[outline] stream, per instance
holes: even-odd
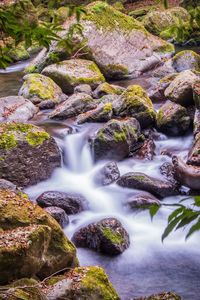
[[[73,120],[67,120],[63,122],[53,121],[47,118],[49,110],[39,112],[38,117],[33,119],[34,124],[41,126],[54,136],[63,154],[63,166],[55,170],[51,178],[25,190],[33,201],[43,192],[52,190],[81,193],[88,200],[88,209],[78,214],[70,216],[70,223],[64,230],[69,239],[77,229],[92,222],[97,221],[105,217],[115,217],[120,220],[130,236],[130,247],[121,255],[114,257],[108,257],[87,249],[77,248],[80,265],[98,265],[104,268],[122,300],[144,296],[165,291],[173,291],[182,296],[184,300],[200,300],[200,268],[199,233],[195,234],[185,243],[185,232],[181,230],[171,234],[162,244],[161,236],[167,224],[167,218],[171,211],[170,207],[162,207],[152,222],[148,211],[141,210],[133,211],[125,205],[126,198],[134,194],[135,190],[125,189],[114,184],[107,186],[99,187],[93,182],[94,176],[106,161],[94,165],[87,140],[89,135],[96,131],[101,124],[92,124],[76,125]],[[169,138],[164,135],[156,142],[156,155],[152,161],[140,160],[129,158],[118,163],[121,175],[131,171],[139,171],[161,179],[159,168],[164,162],[172,161],[168,156],[160,154],[163,150],[178,153],[182,156],[186,155],[192,143],[192,132],[183,137]],[[13,65],[5,72],[0,74],[0,97],[17,94],[22,81],[24,63]],[[148,90],[149,78],[142,78],[134,81],[122,82],[124,86],[137,82]],[[180,200],[181,196],[164,198],[165,203],[176,202]]]

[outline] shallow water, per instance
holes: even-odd
[[[132,211],[125,206],[126,199],[136,191],[119,187],[115,184],[105,187],[96,187],[93,181],[94,175],[105,162],[94,166],[87,141],[89,137],[101,124],[94,124],[75,126],[72,120],[62,122],[54,122],[47,120],[48,110],[35,119],[35,123],[44,127],[55,137],[63,153],[63,166],[55,171],[50,179],[25,190],[33,201],[44,191],[52,190],[83,193],[87,200],[87,208],[84,212],[70,217],[70,225],[65,228],[66,235],[70,238],[77,229],[89,223],[105,217],[117,217],[122,223],[129,233],[131,242],[130,247],[122,255],[115,257],[107,257],[85,249],[78,249],[78,255],[81,265],[99,265],[104,267],[112,282],[123,300],[152,294],[157,292],[173,290],[182,296],[184,300],[200,300],[200,286],[199,280],[200,272],[199,233],[194,234],[186,243],[184,239],[185,233],[181,231],[171,234],[162,245],[161,236],[167,223],[167,217],[172,210],[164,206],[151,222],[148,211]],[[159,168],[164,162],[170,161],[170,157],[160,154],[164,149],[174,153],[179,152],[184,158],[192,142],[192,135],[190,134],[182,138],[168,138],[163,135],[160,140],[156,142],[156,157],[151,161],[142,161],[131,158],[118,163],[121,174],[131,171],[140,171],[161,179]],[[14,73],[0,74],[1,96],[16,94],[20,84],[22,73],[18,70]],[[171,197],[163,200],[167,202],[178,201],[181,197]],[[68,135],[68,130],[73,133]]]

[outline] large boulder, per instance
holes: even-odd
[[[32,118],[38,111],[38,108],[30,101],[21,96],[10,96],[6,97],[0,98],[0,122],[10,121],[21,122],[25,122]]]
[[[125,90],[118,101],[117,105],[114,109],[115,114],[118,116],[125,117],[129,116],[134,117],[140,122],[141,127],[145,127],[151,125],[154,121],[155,117],[155,113],[152,102],[145,91],[141,86],[135,85],[131,85]]]
[[[75,193],[70,193],[55,191],[49,191],[42,193],[36,200],[39,206],[43,207],[50,207],[54,206],[58,207],[62,209],[68,214],[75,214],[80,212],[83,211],[85,206],[86,206],[86,200],[82,195]]]
[[[92,109],[96,108],[97,104],[90,95],[83,93],[76,93],[71,96],[64,102],[57,106],[55,109],[49,116],[52,119],[66,119],[80,114],[88,111]]]
[[[187,70],[193,70],[200,71],[200,55],[195,52],[191,50],[185,50],[178,52],[172,59],[172,64],[176,72],[181,72]]]
[[[60,102],[66,99],[66,96],[63,94],[61,89],[52,79],[40,74],[29,74],[24,77],[24,82],[22,86],[19,91],[19,95],[24,97],[28,99],[33,103],[38,105],[39,107],[44,108],[51,108],[53,107]]]
[[[0,171],[1,177],[10,181],[22,187],[34,184],[49,177],[55,168],[61,166],[61,157],[59,149],[54,139],[46,132],[43,129],[31,124],[9,122],[11,123],[4,123],[0,124]]]
[[[0,228],[4,230],[1,235],[5,235],[1,242],[5,244],[8,240],[8,245],[6,246],[1,245],[0,250],[2,254],[1,266],[4,266],[0,270],[0,280],[6,282],[16,278],[20,278],[27,275],[28,276],[36,275],[40,278],[44,278],[66,267],[72,267],[77,265],[76,250],[73,244],[67,239],[58,223],[46,212],[41,208],[30,201],[26,195],[3,189],[4,190],[0,190]],[[15,245],[13,244],[18,241],[14,239],[12,240],[12,236],[17,238],[22,242]],[[28,258],[29,255],[26,256],[24,252],[27,249],[30,255],[30,261]],[[31,238],[33,242],[28,244],[26,248],[26,242]],[[15,258],[17,268],[13,262],[13,261]],[[28,269],[28,263],[33,265]],[[35,228],[32,232],[31,228]],[[40,227],[39,225],[45,225]]]
[[[188,70],[181,72],[170,84],[166,89],[164,93],[165,97],[172,101],[177,103],[181,105],[189,105],[193,104],[193,85],[199,80],[198,76],[193,73],[192,71]]]
[[[44,289],[48,300],[57,300],[61,299],[74,300],[80,300],[85,299],[95,300],[99,299],[106,300],[119,300],[119,297],[116,292],[103,269],[96,266],[90,267],[81,267],[73,269],[66,273],[62,276],[53,277],[46,281],[46,285]]]
[[[121,224],[117,219],[113,218],[107,218],[98,222],[89,224],[89,225],[80,229],[73,234],[72,240],[77,247],[84,247],[89,248],[102,253],[109,255],[117,255],[122,253],[128,248],[130,243],[128,234]]]
[[[118,179],[117,184],[123,187],[142,190],[146,191],[153,194],[154,195],[161,198],[178,194],[178,192],[176,188],[171,182],[155,178],[139,172],[130,172],[126,174],[125,174]]]
[[[80,46],[85,45],[82,49],[82,54],[86,53],[86,57],[95,61],[103,73],[108,78],[113,78],[136,77],[160,63],[162,58],[171,55],[174,51],[174,46],[151,34],[147,31],[141,23],[129,16],[125,15],[106,3],[98,1],[92,3],[85,8],[87,13],[83,15],[80,22],[82,26],[82,35],[79,36]],[[46,65],[54,52],[60,54],[61,50],[53,43],[47,56],[45,62],[43,58],[40,64],[37,60],[37,65],[40,69],[45,65]],[[67,20],[63,25],[65,31],[62,32],[62,36],[65,37],[71,25],[76,21],[72,18]],[[66,50],[63,49],[61,57],[64,53],[67,58]],[[75,40],[77,46],[77,34]]]
[[[100,129],[96,133],[91,140],[91,145],[94,157],[95,160],[104,159],[108,159],[119,160],[124,158],[130,155],[131,151],[133,151],[137,148],[141,135],[140,130],[140,126],[137,120],[133,118],[128,118],[123,120],[117,120],[113,119],[107,123]]]
[[[175,26],[176,26],[179,19],[181,19],[183,23],[184,23],[189,26],[190,16],[190,14],[184,8],[178,7],[168,9],[164,10],[158,10],[150,11],[145,17],[143,21],[143,23],[146,29],[152,33],[158,35],[160,35],[165,38],[165,36],[168,40],[169,38],[173,38],[173,32],[169,30],[170,27]]]
[[[73,93],[76,86],[82,84],[88,84],[94,89],[100,84],[105,81],[104,77],[101,73],[99,69],[94,62],[88,60],[80,59],[71,59],[47,66],[41,73],[45,75],[52,79],[60,86],[64,93]]]
[[[183,134],[189,129],[190,123],[190,118],[185,107],[170,101],[167,101],[159,110],[157,114],[157,119],[156,117],[157,125],[158,129],[168,135],[176,136],[182,134]]]

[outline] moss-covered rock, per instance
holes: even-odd
[[[55,168],[60,166],[61,160],[60,152],[54,139],[46,132],[43,129],[31,124],[9,122],[11,123],[4,123],[0,124],[0,171],[1,177],[10,181],[20,186],[27,186],[48,178],[52,173]]]
[[[29,52],[28,51],[25,47],[24,43],[21,43],[16,46],[15,47],[13,42],[13,48],[8,52],[8,56],[14,61],[19,61],[28,59],[30,56]]]
[[[0,228],[4,230],[6,235],[7,230],[18,230],[18,227],[24,227],[36,225],[43,225],[48,226],[47,232],[50,236],[48,244],[46,243],[45,255],[34,264],[38,267],[34,271],[41,279],[57,271],[66,267],[72,267],[77,265],[76,250],[72,243],[67,239],[58,223],[46,212],[43,209],[29,201],[26,195],[8,190],[0,190]],[[8,278],[18,278],[25,275],[19,273],[26,269],[26,266],[21,270],[13,266],[9,270]],[[33,253],[33,257],[39,255],[41,245],[38,245],[38,250],[33,250],[37,253]],[[36,242],[34,240],[33,247]],[[19,263],[20,265],[20,260],[18,255]],[[0,276],[3,280],[4,276]],[[23,231],[21,228],[20,232]]]
[[[19,95],[31,100],[34,104],[37,104],[43,108],[49,108],[53,107],[58,103],[66,99],[66,97],[62,92],[61,88],[50,78],[43,75],[37,74],[29,74],[24,77],[24,82],[20,90],[19,91]]]
[[[131,152],[137,147],[140,140],[141,135],[140,130],[140,126],[137,120],[133,118],[128,118],[124,120],[118,120],[112,119],[101,128],[97,132],[91,139],[91,146],[95,160],[104,159],[108,159],[108,158],[116,160],[122,159],[130,155]]]
[[[62,88],[63,92],[68,93],[73,93],[75,87],[80,84],[88,84],[94,89],[100,84],[105,81],[105,80],[99,69],[94,62],[88,60],[80,59],[70,59],[72,60],[63,61],[59,63],[51,65],[45,68],[41,73],[51,78]]]
[[[157,10],[149,12],[145,17],[143,21],[143,23],[146,29],[153,33],[153,34],[160,35],[164,38],[174,38],[173,34],[170,30],[170,27],[176,25],[179,19],[189,27],[190,18],[190,14],[183,8],[179,7],[176,7],[165,10]]]
[[[170,84],[166,89],[164,93],[165,97],[171,100],[172,101],[177,103],[181,105],[189,105],[193,104],[193,86],[199,79],[192,71],[188,70],[181,72]]]
[[[27,99],[21,96],[10,96],[6,97],[0,98],[0,122],[10,121],[21,122],[25,122],[32,118],[38,111],[38,108],[33,105],[33,103]]]
[[[94,266],[92,267],[86,267],[76,268],[67,273],[63,276],[59,276],[51,278],[49,282],[49,289],[47,286],[46,295],[47,299],[55,300],[60,299],[77,300],[88,299],[95,300],[99,299],[112,300],[119,300],[119,297],[116,292],[109,280],[104,270],[99,267]]]
[[[195,52],[191,50],[185,50],[178,52],[172,59],[172,63],[174,68],[177,72],[181,72],[187,70],[193,70],[200,71],[200,55]]]
[[[6,286],[3,286],[3,290],[1,291],[0,292],[0,300],[6,300],[4,299],[13,300],[46,300],[46,298],[44,294],[41,290],[39,286],[39,282],[33,279],[28,278],[25,278],[18,280],[11,284]]]
[[[187,112],[186,108],[178,104],[174,103],[170,101],[167,101],[158,111],[156,120],[158,129],[168,135],[177,136],[181,134],[183,134],[189,129],[190,123],[190,118]]]
[[[77,119],[77,123],[80,124],[87,122],[105,122],[110,121],[113,115],[113,107],[112,103],[107,102],[109,103],[107,103],[100,103],[96,108],[85,113],[79,115]]]
[[[120,254],[126,250],[129,246],[129,235],[118,220],[114,218],[107,218],[98,222],[90,224],[82,228],[75,232],[72,238],[73,241],[77,247],[84,247],[89,248],[102,253],[109,255],[116,255]]]
[[[155,197],[149,193],[147,193],[141,192],[141,193],[134,195],[133,195],[130,197],[125,201],[125,205],[129,207],[129,208],[133,210],[138,209],[149,209],[150,206],[155,205],[159,206],[160,205],[160,201]]]
[[[117,95],[121,95],[123,93],[124,89],[125,88],[119,87],[121,86],[112,85],[106,82],[104,83],[103,83],[97,87],[93,93],[93,97],[97,98],[97,99],[102,97],[106,95],[112,94]]]
[[[135,85],[130,85],[126,90],[121,96],[118,103],[118,107],[115,108],[114,113],[118,116],[126,117],[128,116],[135,117],[140,123],[141,127],[145,127],[150,125],[154,123],[155,117],[155,113],[152,102],[145,91],[141,86]]]
[[[80,114],[88,111],[97,107],[97,101],[94,101],[92,97],[90,95],[83,93],[76,93],[71,96],[65,101],[56,107],[54,111],[49,114],[49,118],[54,119],[65,119],[76,116]]]

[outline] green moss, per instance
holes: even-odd
[[[103,112],[106,113],[108,113],[112,111],[113,107],[112,103],[106,103],[103,108]]]
[[[122,75],[126,77],[127,75],[128,77],[129,72],[128,67],[123,66],[125,65],[115,64],[109,64],[107,65],[102,67],[102,68],[105,73],[109,72],[108,73],[116,76],[120,76]]]
[[[17,142],[14,134],[4,133],[0,135],[0,148],[2,148],[8,150],[14,148],[17,144]]]
[[[163,110],[162,109],[158,109],[160,110],[158,111],[156,119],[158,126],[163,122]]]
[[[107,227],[103,227],[102,230],[105,237],[112,242],[116,244],[119,244],[123,242],[123,236],[122,238],[121,234],[118,233],[111,229]]]
[[[169,53],[173,53],[175,52],[175,48],[173,44],[169,43],[165,43],[165,44],[159,47],[157,47],[156,52],[157,52],[164,55],[165,54]]]
[[[116,142],[125,141],[126,139],[126,133],[122,131],[123,132],[116,132],[115,130],[114,135],[114,139]]]
[[[37,146],[41,144],[46,140],[50,138],[49,134],[47,132],[43,132],[39,131],[38,132],[34,131],[35,132],[28,132],[27,137],[26,135],[26,139],[29,144],[29,145],[33,146]]]
[[[29,74],[30,73],[35,73],[37,68],[35,65],[31,65],[25,68],[25,73]]]

